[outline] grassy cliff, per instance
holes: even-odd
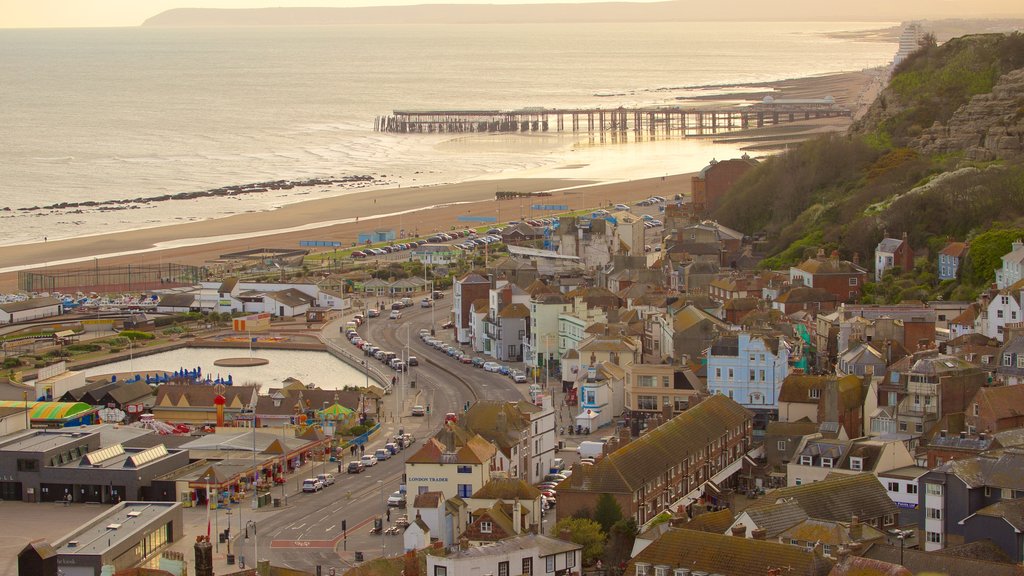
[[[893,237],[907,232],[914,249],[927,249],[931,261],[948,239],[969,239],[990,229],[995,222],[1007,227],[1024,223],[1024,166],[1018,153],[981,162],[958,150],[929,154],[921,141],[921,133],[977,129],[963,117],[973,97],[991,92],[1011,71],[1024,66],[1024,34],[978,35],[955,39],[940,46],[927,45],[903,63],[863,119],[846,134],[824,136],[767,160],[746,175],[729,193],[713,217],[724,224],[749,234],[766,233],[771,255],[763,265],[778,268],[799,261],[819,247],[838,250],[847,258],[858,252],[864,261],[870,261],[876,244],[886,232]],[[1001,116],[978,120],[1002,126],[1019,121],[1024,109],[1024,96],[1018,100],[986,100],[989,106],[980,113],[973,107],[970,113]],[[959,286],[933,284],[932,295],[950,296]],[[964,283],[976,291],[978,270]]]

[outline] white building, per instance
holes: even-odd
[[[14,302],[8,302],[0,304],[0,324],[6,324],[28,320],[57,316],[63,313],[63,305],[61,301],[51,297],[40,297]]]
[[[582,573],[582,546],[574,543],[539,535],[528,534],[477,547],[467,547],[443,557],[432,555],[427,555],[427,576],[489,576],[521,574],[542,574],[565,575]]]
[[[1024,240],[1018,240],[1012,243],[1012,248],[1010,252],[1002,257],[1002,268],[996,270],[996,282],[997,288],[1001,290],[1009,287],[1023,279],[1024,279]]]

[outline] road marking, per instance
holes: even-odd
[[[338,525],[334,524],[336,525],[332,525],[324,530],[326,531],[324,532],[329,532],[333,530]]]

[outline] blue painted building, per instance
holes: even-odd
[[[707,352],[707,385],[709,393],[726,395],[741,405],[756,412],[778,411],[778,394],[789,369],[790,344],[780,335],[758,335],[747,332],[741,332],[735,335],[719,338]]]
[[[949,280],[956,279],[960,263],[966,255],[968,250],[968,244],[961,242],[950,242],[939,252],[938,265],[938,275],[940,280]]]

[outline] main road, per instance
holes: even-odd
[[[319,564],[326,575],[333,566],[340,575],[355,562],[355,552],[361,552],[365,559],[401,554],[402,535],[370,535],[374,519],[386,515],[384,501],[401,485],[405,460],[439,428],[446,412],[461,412],[466,402],[479,399],[522,400],[525,394],[507,377],[462,364],[424,343],[419,336],[419,329],[431,329],[432,321],[439,325],[450,317],[450,299],[435,300],[436,309],[421,308],[418,302],[404,310],[401,320],[387,320],[387,311],[363,324],[359,331],[363,338],[383,348],[401,354],[408,342],[408,355],[416,356],[420,364],[407,372],[404,387],[400,376],[350,344],[342,334],[345,318],[327,323],[322,332],[325,342],[351,358],[380,373],[399,376],[397,385],[382,407],[382,432],[366,446],[368,455],[388,441],[400,430],[414,434],[416,444],[358,474],[347,474],[338,470],[338,464],[313,465],[310,475],[326,470],[336,475],[336,483],[321,492],[311,494],[293,493],[283,509],[254,513],[258,540],[237,538],[234,547],[252,565],[255,543],[259,544],[259,557],[277,565],[314,572]],[[427,417],[412,417],[409,410],[415,404],[431,406]],[[436,329],[436,337],[451,341],[451,332]],[[407,512],[392,508],[391,521]],[[290,488],[297,491],[298,482],[289,481]]]

